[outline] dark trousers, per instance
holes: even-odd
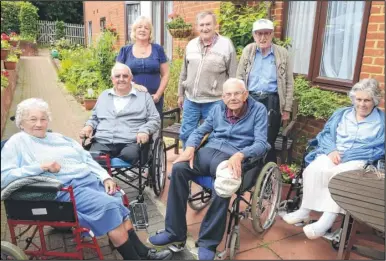
[[[120,144],[102,144],[97,142],[93,142],[91,146],[90,151],[99,151],[103,153],[109,154],[112,157],[117,157],[123,160],[132,164],[136,164],[139,159],[139,149],[138,144],[134,143],[126,144],[118,143]],[[144,145],[144,149],[143,154],[145,157],[143,158],[144,162],[142,163],[146,162],[149,149],[149,145],[148,143]]]
[[[189,181],[196,176],[215,176],[217,167],[222,161],[229,159],[231,155],[219,151],[211,148],[203,148],[198,150],[195,156],[193,169],[191,169],[188,162],[181,162],[174,164],[171,177],[168,196],[165,224],[165,230],[172,236],[174,241],[182,241],[186,240],[187,228],[186,217],[187,203],[189,191]],[[227,214],[230,198],[223,198],[216,195],[214,190],[214,199],[207,212],[202,222],[199,235],[198,245],[214,251],[220,243],[224,234],[226,227]]]
[[[277,162],[276,154],[275,149],[275,141],[277,137],[280,130],[281,124],[280,102],[279,97],[277,93],[273,94],[269,94],[257,95],[250,93],[251,97],[257,101],[261,103],[266,107],[268,114],[268,129],[267,136],[268,143],[272,146],[268,153],[266,158],[266,162]]]

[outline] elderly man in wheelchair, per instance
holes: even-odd
[[[230,78],[223,84],[223,103],[218,104],[212,109],[207,118],[189,137],[184,151],[173,163],[166,213],[165,230],[147,239],[153,246],[158,248],[185,243],[187,235],[187,226],[185,218],[189,191],[189,182],[199,176],[208,176],[215,177],[216,172],[227,171],[231,178],[238,180],[242,180],[242,165],[245,160],[252,157],[262,158],[270,147],[267,141],[267,113],[265,107],[260,103],[249,98],[243,81],[235,78]],[[226,228],[227,212],[230,200],[230,194],[225,198],[214,192],[214,198],[202,223],[198,243],[198,256],[200,260],[209,260],[214,259],[217,246],[221,241]],[[207,143],[201,148],[197,150],[203,138],[210,132]]]
[[[170,259],[172,254],[168,251],[157,252],[146,247],[139,239],[134,230],[129,217],[129,211],[122,201],[122,194],[118,191],[115,183],[107,172],[91,157],[90,153],[86,151],[74,140],[57,133],[47,132],[48,124],[51,118],[47,102],[40,99],[33,98],[22,101],[17,107],[15,120],[17,126],[21,131],[15,134],[7,141],[2,142],[1,161],[1,192],[2,200],[11,197],[10,201],[5,201],[8,221],[13,218],[11,234],[13,243],[16,243],[14,229],[15,220],[21,224],[36,224],[36,220],[52,221],[51,215],[63,222],[61,215],[70,216],[77,242],[82,232],[88,232],[96,244],[95,236],[107,235],[122,257],[127,260],[150,259]],[[52,206],[52,202],[73,202],[70,208],[65,208],[65,205],[59,206],[56,211],[66,210],[59,213],[51,213],[52,208],[48,206],[30,209],[28,204],[35,205],[41,202],[47,202],[47,198],[36,199],[35,202],[27,201],[17,201],[11,198],[13,194],[28,185],[44,180],[46,184],[46,189],[58,184],[51,203],[46,203]],[[37,255],[55,255],[59,252],[51,253],[46,252],[44,244],[41,250],[29,253]],[[39,227],[40,237],[44,234],[41,226]],[[91,245],[80,244],[80,249]],[[18,203],[22,204],[24,202],[28,202],[21,207]],[[24,221],[27,216],[30,221]],[[61,255],[69,257],[67,253]],[[61,221],[54,224],[61,224]],[[74,210],[75,214],[70,213]]]
[[[283,220],[289,224],[294,224],[306,222],[310,219],[310,211],[317,211],[323,213],[317,222],[304,226],[303,230],[308,239],[315,239],[326,235],[327,231],[331,228],[338,214],[346,212],[332,199],[328,186],[330,180],[339,173],[351,170],[360,169],[380,159],[384,160],[385,148],[385,113],[377,107],[382,97],[378,82],[371,78],[362,80],[354,85],[349,93],[353,106],[337,109],[326,123],[323,130],[308,144],[314,148],[309,154],[305,153],[303,157],[302,169],[292,185],[287,197],[286,203],[290,202],[286,209],[299,209],[294,212],[288,213],[283,216]],[[296,196],[290,200],[291,190],[296,190]]]
[[[137,213],[145,218],[137,217],[146,221],[134,222],[135,228],[147,228],[146,210],[142,193],[146,185],[152,186],[157,197],[162,191],[165,183],[166,161],[166,155],[164,149],[164,144],[160,135],[154,142],[152,137],[160,128],[161,119],[152,99],[146,88],[132,83],[132,74],[130,69],[126,64],[116,63],[111,71],[111,78],[114,87],[101,93],[90,118],[80,132],[80,137],[84,140],[83,144],[85,149],[89,149],[92,156],[114,177],[137,189],[139,193],[134,210],[140,207],[137,211],[133,211],[135,218]],[[149,170],[146,177],[142,171],[146,166]],[[90,143],[86,145],[85,140],[90,137]],[[133,181],[138,180],[138,185]]]

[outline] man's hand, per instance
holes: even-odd
[[[193,169],[193,164],[195,148],[193,147],[186,147],[184,151],[180,155],[173,163],[174,164],[179,162],[183,162],[188,161],[189,163],[190,168]]]
[[[184,109],[183,108],[184,97],[178,97],[178,106],[180,109]]]
[[[52,161],[54,162],[47,163],[43,163],[40,167],[45,171],[47,171],[53,173],[58,173],[60,171],[61,167],[56,161]]]
[[[332,161],[333,163],[337,165],[341,163],[341,156],[339,152],[338,151],[334,151],[330,153],[329,152],[328,156]]]
[[[149,135],[145,133],[137,133],[137,143],[140,144],[138,143],[144,144],[148,142],[149,140]]]
[[[142,92],[148,92],[148,89],[145,87],[141,85],[133,84],[134,88],[139,91]]]
[[[105,190],[107,194],[112,195],[116,193],[117,191],[116,187],[116,183],[110,178],[109,178],[104,181]]]
[[[83,127],[79,134],[79,136],[81,139],[86,138],[91,138],[92,136],[93,128],[90,126],[87,126]]]
[[[156,95],[158,94],[153,94],[152,96],[154,103],[158,103],[160,99],[160,96]]]
[[[290,116],[290,112],[286,111],[283,111],[282,115],[281,119],[282,117],[282,121],[286,121],[289,120]]]
[[[241,177],[241,165],[242,161],[244,158],[244,154],[240,152],[236,152],[228,161],[228,167],[231,172],[233,178],[237,179]]]

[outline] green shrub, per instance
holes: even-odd
[[[299,108],[298,115],[307,116],[311,116],[317,119],[322,119],[327,120],[332,114],[336,110],[343,107],[350,106],[351,102],[347,95],[340,94],[330,91],[325,90],[321,90],[318,86],[311,86],[310,82],[302,76],[296,76],[294,83],[294,96],[299,103]]]
[[[20,7],[22,2],[2,1],[1,4],[1,15],[2,19],[1,24],[1,32],[11,32],[11,31],[19,33],[20,31],[20,24],[19,17]]]
[[[24,37],[29,37],[33,39],[37,39],[38,29],[38,18],[39,20],[38,12],[38,8],[36,7],[32,4],[28,2],[23,2],[22,1],[19,15],[21,36]]]
[[[178,90],[178,86],[179,78],[183,61],[182,59],[175,59],[171,62],[170,67],[170,74],[168,84],[164,94],[164,110],[169,110],[178,106],[177,104]]]
[[[65,23],[62,21],[56,21],[55,26],[55,39],[58,40],[65,37]]]

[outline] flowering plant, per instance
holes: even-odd
[[[1,76],[7,77],[8,79],[9,75],[9,72],[3,69],[1,72]]]
[[[8,79],[9,75],[8,71],[4,70],[2,70],[1,73],[1,87],[2,89],[8,87],[8,81],[9,83]]]
[[[299,169],[297,165],[295,164],[288,165],[284,164],[281,164],[279,168],[282,174],[282,182],[288,184],[290,184],[291,183],[293,178],[295,177],[298,170]]]
[[[106,26],[106,30],[114,34],[115,36],[117,33],[117,31],[116,26],[115,28],[111,22],[110,24]]]
[[[1,40],[1,48],[4,49],[9,49],[11,45],[10,44],[7,40]]]
[[[15,41],[19,41],[20,40],[20,36],[16,33],[15,32],[11,32],[9,36],[10,38],[10,40]]]
[[[1,33],[1,40],[9,41],[10,39],[10,37],[5,33]]]
[[[168,15],[168,18],[172,20],[171,21],[166,23],[167,30],[168,29],[190,29],[192,28],[192,24],[190,23],[186,23],[184,20],[184,19],[174,12]]]

